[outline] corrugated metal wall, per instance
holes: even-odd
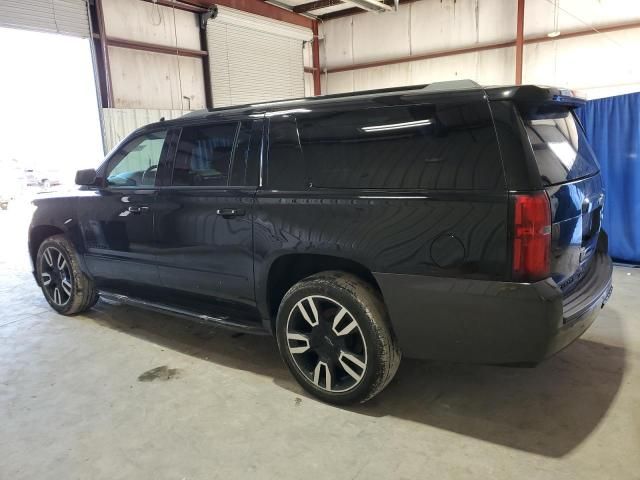
[[[217,107],[304,96],[304,76],[301,41],[263,32],[255,32],[242,27],[224,24],[214,25],[208,28],[208,38],[210,57],[210,66],[214,106]]]
[[[218,17],[209,21],[207,27],[207,35],[213,102],[215,107],[299,97],[305,96],[305,84],[303,58],[303,41],[312,38],[310,30],[231,9],[220,7]]]
[[[88,38],[90,34],[86,0],[1,0],[0,5],[0,26],[47,32],[58,33]]]

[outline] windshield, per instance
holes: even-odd
[[[567,182],[596,174],[599,170],[599,166],[583,131],[572,113],[568,108],[541,109],[523,114],[527,132],[532,147],[543,184],[547,186]]]

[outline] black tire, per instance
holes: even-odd
[[[44,240],[38,250],[36,258],[36,272],[39,283],[46,299],[52,308],[63,315],[74,315],[85,311],[93,307],[98,300],[99,296],[93,282],[80,268],[78,254],[69,240],[63,235],[55,235]]]
[[[326,402],[336,404],[347,404],[367,401],[384,389],[393,378],[399,366],[401,354],[391,330],[388,315],[381,297],[377,290],[368,283],[349,273],[337,271],[327,271],[310,276],[295,284],[285,295],[280,305],[277,317],[276,334],[281,355],[293,375],[303,388],[316,397]]]

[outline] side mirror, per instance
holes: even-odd
[[[96,185],[95,184],[97,177],[96,169],[85,169],[76,171],[75,182],[77,185],[90,186]]]

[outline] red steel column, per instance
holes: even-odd
[[[114,107],[114,100],[111,77],[106,31],[102,6],[102,0],[96,0],[95,7],[98,24],[100,38],[99,38],[102,63],[104,71],[104,78],[106,90],[106,95],[107,105],[102,105],[102,107]]]
[[[312,51],[313,72],[314,94],[316,96],[321,95],[321,81],[320,77],[321,73],[320,68],[319,40],[318,31],[318,22],[314,20],[312,27],[313,34]]]
[[[524,31],[524,22],[525,0],[517,0],[517,19],[516,42],[516,55],[515,62],[516,76],[515,80],[517,85],[522,85],[523,61]]]

